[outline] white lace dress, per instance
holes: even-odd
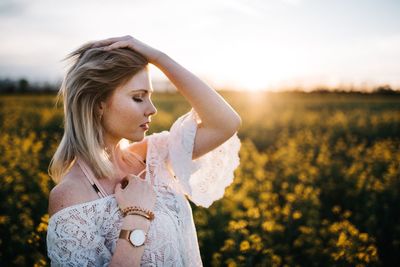
[[[148,144],[146,163],[146,180],[153,185],[157,194],[156,204],[154,209],[155,219],[151,222],[141,261],[141,266],[202,266],[195,225],[193,220],[192,211],[188,199],[197,205],[208,207],[216,200],[222,197],[227,186],[232,183],[235,170],[239,164],[239,157],[240,141],[236,133],[223,144],[199,158],[192,160],[193,145],[198,123],[200,119],[193,107],[189,112],[178,118],[174,123],[169,131],[164,131],[147,136]],[[52,266],[108,266],[114,252],[122,224],[122,215],[118,208],[117,202],[114,194],[96,200],[67,207],[55,213],[49,220],[47,234],[47,250]]]

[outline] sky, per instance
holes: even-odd
[[[98,0],[0,0],[0,78],[24,78],[36,82],[59,82],[68,68],[62,58],[85,42],[119,36],[130,35],[165,53],[206,82],[211,86],[236,90],[262,90],[277,91],[291,87],[310,88],[317,86],[333,87],[348,86],[367,88],[382,85],[389,85],[394,88],[400,88],[400,1],[396,0],[208,0],[197,1],[189,0],[116,0],[112,1]],[[167,80],[166,76],[154,66],[150,66],[153,81]]]

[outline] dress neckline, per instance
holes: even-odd
[[[75,204],[71,205],[59,210],[56,212],[50,217],[49,218],[49,224],[51,219],[52,220],[55,217],[59,216],[64,213],[70,210],[75,208],[79,208],[88,205],[93,204],[97,202],[100,202],[105,201],[109,199],[115,198],[115,194],[113,193],[114,194],[110,194],[104,197],[99,198],[85,202]]]
[[[106,194],[106,195],[93,200],[88,201],[71,205],[59,210],[52,215],[49,219],[49,224],[52,219],[52,218],[60,215],[63,213],[75,208],[77,208],[99,202],[105,201],[111,199],[115,199],[115,193],[111,193],[113,194]],[[149,152],[151,147],[149,143],[151,138],[148,138],[148,136],[146,136],[147,140],[146,159],[146,164],[145,171],[146,169],[145,176],[145,181],[146,181],[150,182],[149,171],[148,172],[149,165],[148,167],[149,157],[150,153]],[[92,171],[91,171],[89,167],[89,170],[92,174],[94,176]],[[86,178],[87,178],[86,174],[84,173]],[[129,153],[131,152],[126,152]],[[100,186],[102,189],[101,185]]]

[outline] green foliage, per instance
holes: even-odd
[[[400,185],[400,98],[396,96],[362,96],[322,95],[234,93],[221,92],[223,96],[242,117],[243,125],[239,132],[242,143],[240,154],[241,164],[235,172],[235,181],[227,188],[224,198],[215,202],[208,210],[192,205],[204,266],[400,266],[400,227],[399,189]],[[0,262],[6,266],[45,266],[49,264],[46,251],[46,242],[48,193],[54,184],[47,175],[48,164],[62,136],[63,124],[62,106],[54,107],[55,95],[29,96],[0,96],[0,199]],[[178,94],[154,94],[154,101],[159,113],[154,118],[149,134],[169,129],[175,119],[190,109],[189,104]]]

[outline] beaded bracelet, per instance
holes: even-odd
[[[126,208],[125,208],[121,210],[123,214],[124,218],[127,214],[128,216],[128,212],[134,212],[139,211],[137,212],[142,213],[138,215],[146,215],[145,217],[149,219],[149,220],[153,220],[154,218],[154,213],[152,212],[136,206],[133,207],[131,206]]]
[[[137,210],[131,209],[133,210],[128,210],[124,211],[124,217],[128,215],[139,215],[143,217],[144,217],[149,220],[153,220],[154,218],[154,214],[151,212],[146,212],[138,210]]]
[[[153,219],[150,216],[142,212],[138,211],[129,211],[125,213],[125,216],[132,215],[139,215],[151,221]]]

